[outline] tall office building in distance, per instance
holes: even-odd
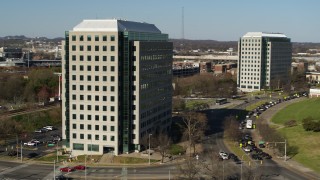
[[[168,40],[168,35],[163,33],[153,24],[111,19],[109,20],[85,20],[66,33],[63,43],[63,71],[62,123],[64,146],[72,151],[72,155],[89,154],[100,154],[112,152],[116,155],[141,150],[142,139],[152,134],[169,132],[171,124],[172,102],[172,59],[173,45]]]
[[[288,83],[291,65],[292,57],[292,49],[291,40],[283,34],[277,33],[249,32],[239,39],[238,45],[238,49],[239,57],[238,62],[237,85],[240,90],[244,92],[260,91],[262,89],[276,88],[280,88],[284,84]]]

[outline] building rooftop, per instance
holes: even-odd
[[[243,37],[276,37],[287,38],[287,36],[281,33],[273,33],[257,32],[250,32],[246,33]]]
[[[162,32],[153,24],[152,24],[137,22],[123,20],[111,19],[95,19],[93,20],[84,20],[72,29],[74,30],[72,31],[77,31],[98,32],[104,31],[108,32],[129,31],[139,32],[160,33]]]

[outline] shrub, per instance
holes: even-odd
[[[171,146],[169,152],[170,150],[170,154],[175,155],[184,154],[185,152],[184,148],[183,147],[179,145],[174,144],[172,145]]]

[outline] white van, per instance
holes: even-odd
[[[248,119],[246,123],[246,128],[248,129],[252,129],[252,120]]]

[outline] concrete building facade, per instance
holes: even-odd
[[[162,33],[154,24],[142,23],[113,19],[111,20],[84,20],[70,31],[67,31],[63,42],[62,61],[63,88],[62,93],[62,117],[63,139],[65,148],[71,150],[73,155],[88,154],[101,154],[111,152],[115,155],[141,150],[142,139],[158,132],[167,132],[170,128],[171,123],[172,91],[172,55],[173,45],[168,40],[168,35]]]
[[[242,37],[241,37],[238,43],[238,49],[239,57],[238,62],[237,85],[240,90],[245,92],[258,91],[262,89],[273,87],[274,88],[279,88],[283,84],[287,83],[289,79],[291,65],[292,53],[292,47],[290,38],[287,38],[284,34],[274,33],[253,32],[249,32]]]

